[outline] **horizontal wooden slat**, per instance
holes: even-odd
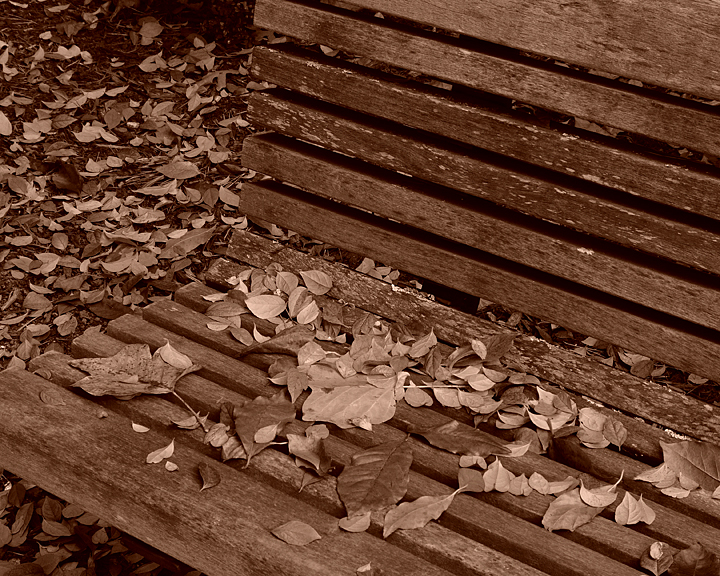
[[[273,134],[246,138],[243,148],[243,162],[254,170],[313,192],[493,254],[708,327],[720,328],[720,279],[646,256],[634,257],[634,251],[619,249],[613,245],[502,209],[491,204],[438,187],[419,187],[413,179],[378,169],[364,163],[277,135]]]
[[[563,126],[549,127],[485,102],[412,81],[403,80],[335,58],[331,58],[288,44],[254,49],[252,72],[264,80],[288,89],[331,103],[428,131],[507,156],[712,218],[720,219],[720,171],[687,162],[645,154],[641,148],[624,145],[618,140]]]
[[[293,576],[300,574],[354,575],[357,569],[373,559],[393,572],[410,575],[421,573],[448,575],[445,571],[367,534],[347,534],[338,529],[336,518],[184,446],[179,442],[171,460],[180,467],[176,472],[168,472],[162,464],[149,465],[144,461],[148,453],[168,444],[171,439],[167,432],[152,431],[139,435],[133,431],[130,420],[109,410],[100,418],[101,406],[28,372],[19,370],[0,372],[0,464],[58,497],[79,504],[87,511],[180,560],[211,575],[270,574]],[[303,520],[324,536],[312,546],[292,547],[271,534],[271,530],[291,520]],[[219,487],[201,493],[198,467],[202,463],[217,471],[221,479]],[[61,406],[41,401],[43,391],[63,401]]]
[[[696,221],[706,225],[706,219],[694,219],[686,214],[665,208],[649,212],[650,204],[594,184],[557,175],[477,149],[461,146],[441,138],[355,113],[297,95],[279,91],[256,93],[251,97],[249,114],[253,122],[286,135],[299,138],[361,159],[377,165],[480,197],[521,212],[692,266],[720,274],[720,236],[716,227],[715,231],[694,225]]]
[[[673,0],[632,0],[626,1],[588,0],[570,3],[560,0],[540,0],[522,1],[496,0],[477,2],[454,0],[435,2],[424,0],[346,0],[348,4],[467,35],[576,64],[716,99],[720,98],[720,60],[716,48],[720,43],[720,5],[710,0],[688,0],[681,2]]]
[[[246,184],[241,199],[240,210],[315,238],[339,245],[414,274],[443,283],[448,286],[504,304],[583,333],[612,342],[689,371],[720,380],[720,334],[597,292],[441,239],[364,213],[292,188],[274,183]]]
[[[720,156],[720,115],[712,107],[657,93],[518,56],[495,47],[425,32],[414,28],[405,28],[377,18],[366,17],[320,4],[292,0],[263,0],[256,5],[255,22],[257,26],[418,72],[541,107],[583,118],[678,145]]]

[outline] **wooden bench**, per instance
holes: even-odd
[[[122,530],[169,555],[208,574],[351,574],[368,563],[387,574],[600,574],[637,575],[639,557],[655,541],[664,541],[677,551],[699,542],[714,554],[720,554],[720,503],[697,491],[684,499],[674,499],[635,477],[660,461],[659,441],[673,438],[660,428],[573,395],[579,407],[591,406],[620,420],[629,430],[623,452],[583,448],[574,436],[555,451],[554,460],[533,454],[503,459],[503,465],[516,475],[537,472],[553,482],[573,475],[592,487],[624,477],[621,488],[643,496],[658,516],[651,526],[623,527],[612,521],[615,504],[599,517],[574,531],[547,532],[540,522],[553,497],[535,493],[523,498],[500,492],[459,495],[440,521],[418,530],[398,531],[383,541],[379,523],[374,523],[369,533],[351,534],[337,530],[337,520],[345,515],[334,476],[301,489],[304,474],[281,448],[262,451],[245,469],[243,460],[220,463],[217,449],[203,443],[203,431],[180,431],[169,423],[188,417],[183,405],[169,397],[144,395],[125,402],[108,398],[92,399],[67,387],[85,374],[68,365],[68,356],[47,353],[32,362],[35,372],[0,372],[0,464],[61,498],[77,503]],[[266,372],[272,355],[243,355],[245,346],[228,334],[208,328],[208,297],[217,291],[199,283],[181,287],[173,301],[157,302],[145,308],[142,315],[125,315],[109,323],[107,334],[89,333],[75,339],[72,353],[77,357],[110,356],[127,343],[146,343],[154,350],[168,342],[204,368],[182,378],[175,389],[191,406],[217,420],[220,403],[276,394],[278,387],[269,384]],[[219,260],[208,273],[208,282],[227,289],[248,265],[261,269],[280,265],[284,271],[322,270],[332,278],[333,288],[320,302],[342,301],[348,326],[369,311],[396,321],[421,317],[432,323],[443,340],[454,345],[503,331],[492,323],[443,306],[411,290],[398,292],[390,284],[250,234],[237,232],[228,248],[229,259]],[[616,404],[632,404],[640,412],[657,412],[665,423],[693,433],[687,414],[704,411],[703,403],[526,336],[518,336],[511,360],[531,364],[531,373],[548,373],[569,389],[581,378],[588,389],[600,382],[615,384],[595,389]],[[403,437],[413,426],[434,426],[457,419],[462,427],[474,425],[471,414],[456,409],[412,408],[401,401],[392,420],[368,430],[334,428],[326,446],[338,472],[360,449]],[[409,440],[414,457],[406,499],[451,493],[457,485],[458,457],[412,436]],[[270,535],[273,528],[296,518],[311,524],[324,538],[305,547],[290,546]],[[146,454],[169,443],[174,438],[176,472],[145,463]],[[203,463],[220,473],[221,484],[203,492],[197,469]],[[272,335],[275,326],[248,314],[242,317],[243,326]],[[698,428],[698,437],[718,442],[718,425]],[[479,427],[490,438],[510,439],[491,423]],[[309,423],[297,419],[285,432],[300,433]],[[151,428],[145,435],[132,431],[131,421]],[[656,408],[657,397],[666,400],[667,413]],[[717,415],[709,411],[708,421],[717,423]]]
[[[312,1],[258,0],[255,24],[307,42],[343,51],[349,58],[330,57],[291,45],[276,45],[254,51],[253,74],[278,88],[253,94],[249,110],[251,121],[273,132],[247,138],[243,150],[243,164],[276,180],[245,186],[241,208],[250,214],[442,284],[502,304],[711,379],[720,380],[720,217],[718,157],[720,153],[720,69],[714,48],[720,11],[703,3],[631,2],[605,10],[591,1],[568,6],[555,0],[519,5],[498,0],[478,6],[459,0],[443,3],[389,0],[341,2],[342,8]]]
[[[343,8],[318,3],[259,0],[257,25],[358,56],[353,63],[288,46],[256,50],[253,73],[280,88],[253,96],[252,120],[276,132],[249,137],[242,153],[246,165],[277,180],[244,185],[242,203],[248,213],[458,289],[500,302],[708,377],[717,377],[718,214],[716,169],[696,161],[700,154],[717,155],[717,115],[709,104],[553,64],[549,57],[712,99],[720,90],[710,45],[692,40],[717,37],[711,6],[683,5],[682,12],[671,2],[621,6],[607,15],[592,7],[536,2],[517,15],[501,2],[486,3],[469,13],[459,0],[439,5],[391,0],[346,3]],[[332,427],[326,446],[335,471],[323,481],[303,487],[303,473],[280,446],[267,448],[244,467],[244,460],[220,463],[217,449],[204,443],[202,430],[181,431],[169,424],[188,415],[172,396],[141,396],[129,401],[90,397],[67,387],[85,375],[69,365],[67,355],[46,354],[33,361],[30,372],[0,372],[0,465],[182,562],[208,574],[352,574],[368,564],[385,574],[560,575],[640,575],[639,559],[654,541],[666,542],[674,552],[697,543],[720,556],[720,502],[697,490],[678,500],[635,478],[663,460],[659,442],[681,435],[720,445],[720,409],[529,336],[517,335],[507,362],[539,378],[546,389],[564,388],[579,407],[592,407],[624,424],[629,435],[621,450],[584,448],[574,435],[555,445],[552,458],[535,454],[501,460],[514,475],[538,473],[552,481],[574,476],[591,488],[623,478],[619,490],[643,496],[657,515],[652,525],[621,526],[612,520],[619,501],[576,531],[547,532],[541,521],[553,497],[534,492],[524,498],[497,491],[459,494],[440,519],[419,530],[399,530],[385,539],[377,517],[367,533],[349,534],[337,528],[346,511],[336,492],[336,475],[361,449],[405,437],[412,429],[458,421],[462,431],[475,425],[472,413],[438,406],[414,408],[400,401],[393,418],[371,430]],[[246,347],[228,333],[209,328],[208,297],[231,288],[246,270],[324,271],[334,286],[318,303],[342,309],[346,328],[369,312],[386,321],[432,326],[446,354],[454,347],[511,330],[442,305],[423,296],[248,233],[237,232],[202,284],[184,285],[173,297],[112,321],[104,334],[89,332],[73,341],[73,357],[109,357],[128,343],[146,343],[153,351],[168,342],[203,368],[177,382],[177,394],[216,422],[223,402],[236,404],[278,392],[267,376],[271,355],[245,355]],[[458,484],[458,458],[411,434],[408,441],[414,457],[405,499],[453,493]],[[323,538],[306,546],[289,546],[270,533],[279,525],[299,518],[314,527]],[[627,131],[627,142],[556,123],[571,115]],[[176,471],[144,463],[148,453],[174,440]],[[692,150],[689,160],[657,156],[652,138]],[[242,326],[271,336],[274,324],[243,314]],[[221,484],[201,492],[200,465],[218,472]],[[491,421],[477,426],[487,440],[512,440]],[[451,91],[419,81],[416,73],[454,84]],[[301,433],[309,425],[298,417],[284,432]],[[133,431],[131,421],[151,428],[145,435]],[[635,21],[638,13],[652,28],[647,32]],[[646,58],[648,41],[659,49]],[[402,67],[414,74],[389,75]]]

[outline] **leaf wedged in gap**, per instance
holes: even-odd
[[[406,441],[400,442],[387,442],[362,451],[354,455],[350,464],[344,468],[338,478],[337,491],[346,508],[349,517],[381,509],[396,503],[405,495],[409,479],[409,471],[412,460],[412,451]]]

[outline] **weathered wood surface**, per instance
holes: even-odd
[[[720,527],[720,504],[698,498],[692,503],[681,502],[663,495],[649,484],[631,480],[636,475],[647,470],[647,466],[607,450],[588,450],[575,443],[562,443],[561,450],[571,466],[564,466],[540,456],[529,454],[504,464],[514,473],[529,476],[535,471],[557,481],[584,470],[583,480],[587,484],[597,483],[593,476],[614,483],[623,473],[628,476],[624,486],[659,504],[654,506],[659,519],[650,531],[657,537],[681,548],[699,538],[720,552],[720,532],[709,527]],[[164,306],[154,306],[151,317],[156,326],[149,325],[131,315],[110,324],[109,331],[122,341],[148,343],[153,349],[167,338],[180,350],[190,350],[186,339],[175,336],[174,329],[178,324],[177,318],[184,318],[192,328],[187,331],[197,343],[202,342],[204,347],[193,346],[195,363],[213,365],[208,375],[217,381],[232,373],[236,362],[228,359],[219,366],[215,352],[226,344],[221,335],[204,328],[198,318],[203,316],[176,304],[168,303]],[[373,427],[372,434],[359,429],[335,430],[334,435],[365,448],[383,441],[399,441],[411,426],[437,426],[463,415],[463,411],[449,411],[450,416],[425,409],[415,409],[400,401],[393,418],[386,424]],[[648,542],[628,534],[624,538],[613,523],[601,522],[578,533],[585,545],[623,562],[630,563]],[[414,462],[415,469],[428,477],[438,479],[452,487],[456,481],[458,458],[413,440]],[[538,525],[551,499],[534,494],[520,500],[508,494],[488,496],[496,507]],[[76,339],[74,354],[95,345],[92,337]],[[264,395],[271,393],[267,385],[257,390]],[[605,514],[611,518],[615,508],[611,506]],[[682,514],[696,518],[691,520]]]
[[[170,434],[153,431],[140,435],[132,431],[129,420],[111,411],[101,419],[98,405],[25,371],[0,373],[0,462],[8,469],[59,497],[78,504],[117,527],[184,562],[209,574],[319,574],[355,574],[356,569],[373,559],[399,574],[447,574],[444,570],[418,559],[368,534],[347,534],[339,530],[336,518],[251,478],[241,471],[232,469],[179,443],[172,459],[180,468],[171,474],[161,465],[147,465],[144,460],[148,453],[169,443]],[[291,547],[273,536],[270,531],[285,522],[301,518],[325,537],[309,546]],[[196,470],[201,462],[215,469],[221,474],[221,487],[200,493],[200,481]],[[39,395],[49,389],[66,404],[58,406],[43,403]]]
[[[473,3],[462,0],[451,0],[440,3],[422,0],[346,0],[349,4],[398,17],[591,68],[720,100],[720,59],[715,48],[720,42],[720,5],[710,0],[693,0],[679,3],[672,0],[614,2],[606,0],[592,0],[570,3],[559,0],[521,1],[496,0]]]
[[[624,457],[611,450],[591,450],[581,447],[576,438],[558,442],[554,454],[554,460],[613,484],[623,473],[626,487],[650,500],[654,500],[666,507],[687,515],[707,524],[720,527],[720,502],[715,502],[698,493],[693,493],[688,499],[680,500],[665,497],[647,483],[631,481],[635,477],[648,469],[647,465],[628,457]],[[182,335],[211,349],[220,351],[230,357],[237,356],[245,347],[235,339],[207,328],[207,317],[197,311],[207,310],[207,302],[202,296],[216,293],[202,284],[193,284],[183,287],[176,295],[176,302],[157,302],[145,308],[143,315],[144,319],[173,333]],[[444,424],[449,417],[474,427],[473,417],[463,410],[434,408],[441,416],[428,416],[424,410],[419,412],[402,404],[390,424],[405,431],[411,425]],[[654,444],[653,451],[659,451],[659,440],[672,441],[671,437],[664,434],[658,429],[617,412],[606,410],[607,414],[627,425],[628,435],[627,444],[643,445]],[[518,474],[530,473],[534,470],[560,480],[572,472],[552,465],[542,460],[533,460],[529,467],[520,466],[512,469]],[[512,442],[513,436],[489,424],[479,427],[489,434]],[[139,324],[130,320],[120,329],[113,325],[113,329],[118,337],[125,339]],[[242,362],[247,362],[261,369],[267,368],[272,360],[253,355],[244,358]],[[513,509],[522,517],[537,520],[542,505],[538,504],[534,516],[529,516],[526,508]],[[590,406],[581,397],[575,397],[579,407]],[[349,270],[338,273],[355,276]],[[426,473],[435,478],[436,471]],[[289,269],[297,271],[314,267]],[[502,508],[505,504],[501,500],[497,505]],[[145,327],[136,332],[144,332],[149,329]],[[604,409],[593,406],[597,411]],[[447,478],[453,479],[449,472]]]
[[[249,116],[256,124],[360,159],[390,170],[394,170],[484,199],[531,216],[610,240],[617,243],[720,274],[720,227],[697,226],[692,217],[678,211],[657,211],[650,205],[598,185],[544,171],[477,149],[464,146],[418,131],[368,117],[286,92],[270,93],[255,93],[250,100]]]
[[[324,5],[284,0],[264,0],[256,4],[255,25],[305,40],[343,50],[351,54],[365,57],[527,103],[600,123],[718,156],[720,152],[720,117],[712,107],[665,95],[519,56],[513,51],[506,53],[498,47],[457,39],[412,28],[405,28],[377,18],[366,17]]]
[[[619,561],[633,565],[639,555],[653,541],[647,536],[642,536],[619,526],[610,520],[600,519],[581,528],[574,534],[561,534],[567,537]],[[423,409],[414,409],[401,402],[397,408],[396,416],[388,424],[376,426],[371,434],[360,429],[335,430],[333,434],[360,447],[368,447],[381,442],[402,440],[410,426],[443,424],[449,422],[449,417]],[[699,538],[713,550],[720,550],[720,532],[699,521],[690,519],[659,504],[652,506],[658,516],[656,523],[650,531],[653,536],[680,548],[685,547]],[[456,483],[457,469],[457,457],[435,449],[413,438],[409,440],[414,454],[414,469],[420,474],[443,482],[451,487]],[[537,525],[552,498],[535,494],[522,498],[500,493],[496,495],[484,495],[479,499],[491,501],[494,507]],[[132,317],[125,317],[122,322],[111,322],[113,333],[123,341],[145,341],[154,348],[166,337],[175,340],[172,345],[187,349],[185,341]],[[514,473],[530,475],[535,470],[548,478],[560,480],[569,475],[579,476],[577,471],[537,455],[528,454],[507,464]],[[214,348],[209,347],[205,350],[194,346],[194,361],[200,363],[206,358],[213,362],[213,379],[224,378],[221,374],[232,374],[236,362],[228,359],[220,366],[215,359]],[[649,485],[631,481],[628,476],[628,483],[652,500],[673,502]],[[629,460],[616,462],[613,477],[606,480],[615,482],[628,462],[631,466],[625,473],[647,470],[647,466]],[[473,516],[462,516],[453,520],[451,515],[445,520],[449,525],[466,526],[469,517],[473,518],[473,528],[461,528],[461,533],[483,530]],[[74,344],[76,353],[99,349],[95,337],[80,337]],[[440,492],[422,476],[418,476],[416,481],[424,486],[416,492],[410,487],[409,496]],[[685,507],[690,511],[701,516],[703,520],[720,527],[720,516],[713,517],[712,512]],[[494,540],[503,552],[511,554],[505,539],[510,535],[501,532]],[[595,485],[598,481],[587,474],[579,474],[587,485]],[[606,450],[597,452],[600,459],[603,452],[610,460],[616,456]],[[516,550],[515,556],[535,566],[542,566],[526,559]],[[610,507],[605,514],[611,519],[615,507]],[[186,312],[178,307],[173,315],[181,316]],[[259,392],[264,395],[271,393],[265,385]],[[513,524],[510,532],[519,528]],[[166,314],[165,318],[172,318],[173,314]]]
[[[338,245],[406,271],[523,311],[574,330],[612,342],[689,371],[716,379],[720,376],[720,366],[717,360],[720,348],[716,333],[699,327],[690,332],[683,321],[643,308],[604,294],[500,260],[493,256],[428,235],[283,185],[268,183],[245,185],[241,199],[240,210],[309,236]],[[690,421],[702,426],[706,416],[695,415]],[[661,396],[655,400],[661,404],[671,398]]]
[[[514,573],[519,576],[540,576],[540,572],[519,561],[439,525],[433,523],[426,531],[400,531],[388,539],[389,543],[429,562],[443,567],[453,573],[483,576],[501,576]],[[307,487],[303,485],[303,471],[286,455],[274,450],[265,450],[253,458],[250,466],[242,471],[258,483],[271,487],[337,518],[343,517],[345,513],[336,491],[336,480],[333,476]],[[166,428],[169,422],[186,418],[188,413],[178,402],[174,403],[156,396],[142,396],[130,402],[104,400],[103,405],[151,428]],[[249,398],[192,374],[178,383],[177,390],[192,406],[217,418],[218,406],[223,402],[241,403]],[[69,357],[55,354],[41,356],[33,361],[33,368],[49,371],[54,382],[67,386],[85,375],[66,364]],[[107,336],[80,339],[75,348],[85,356],[103,356],[119,351],[124,344]],[[218,459],[218,450],[202,442],[203,434],[199,429],[193,432],[183,432],[176,437],[177,442],[214,460]],[[329,454],[337,464],[346,465],[359,448],[332,436],[327,442]],[[303,434],[307,424],[296,421],[287,428],[288,433]],[[227,466],[236,470],[242,468],[243,462],[230,461],[217,466]],[[382,529],[375,518],[370,532],[376,536],[381,535]],[[383,567],[383,557],[373,559],[373,564],[386,570],[393,567]],[[423,564],[411,561],[407,569],[423,569]],[[408,557],[400,550],[401,556]]]
[[[385,74],[335,58],[330,58],[288,44],[256,48],[253,53],[253,74],[273,84],[328,102],[437,134],[510,157],[712,218],[720,219],[720,204],[716,201],[720,190],[720,171],[699,164],[647,154],[642,148],[625,145],[621,141],[561,125],[548,126],[489,102]]]
[[[660,464],[663,458],[659,440],[668,441],[674,439],[665,430],[646,423],[635,414],[628,415],[615,409],[609,408],[565,388],[580,408],[591,408],[622,422],[628,432],[628,439],[622,446],[623,453],[653,466]],[[143,318],[155,324],[161,325],[176,333],[202,342],[208,328],[192,315],[184,315],[182,320],[171,318],[166,309],[170,304],[156,303],[143,310]],[[174,301],[195,311],[205,313],[210,304],[204,297],[218,292],[203,284],[195,282],[184,286],[175,292]],[[222,259],[217,259],[205,274],[205,281],[228,290],[233,288],[227,280],[242,268],[238,262]],[[343,308],[343,316],[349,328],[366,313],[360,306],[366,305],[367,300],[356,304],[345,295],[344,300],[348,305]],[[212,343],[230,357],[239,355],[237,339],[216,335]],[[409,299],[399,298],[400,302],[392,308],[402,308],[401,314],[414,314],[420,316],[419,309],[413,302],[415,297],[411,294]],[[242,317],[243,326],[252,329],[254,324],[263,334],[263,322],[248,313]],[[472,421],[471,415],[460,416],[455,409],[437,407],[433,408],[471,425]],[[267,361],[257,354],[243,360],[256,367]],[[448,356],[455,347],[440,341],[438,345],[444,356]],[[307,257],[311,260],[302,267],[296,267],[289,270],[304,270],[317,269],[312,257]],[[457,346],[466,341],[456,331],[449,334]],[[353,283],[361,291],[367,287],[364,282],[353,282],[353,273],[346,281]],[[518,367],[524,364],[514,352],[509,356]],[[423,298],[427,302],[441,310],[444,306]],[[472,325],[474,320],[484,321],[472,316],[467,316],[468,324]],[[319,306],[323,305],[327,296],[318,296]],[[348,270],[334,270],[335,274],[348,275]],[[452,316],[454,310],[446,308],[447,315]],[[592,368],[596,362],[589,362],[588,368]],[[624,376],[628,374],[618,371],[613,371]],[[514,438],[509,434],[506,439],[510,441]],[[558,383],[550,383],[551,389]]]
[[[376,214],[519,263],[708,327],[720,328],[720,279],[645,255],[640,255],[614,245],[503,209],[487,202],[438,187],[419,185],[415,179],[376,169],[364,163],[275,134],[247,137],[243,147],[243,162],[255,170],[282,182],[290,182],[310,192],[370,211]]]
[[[619,560],[634,564],[641,553],[653,540],[603,518],[566,536],[582,540],[582,547],[546,531],[537,524],[552,498],[536,494],[520,499],[508,494],[501,494],[498,507],[484,502],[484,498],[462,495],[444,515],[440,524],[550,574],[600,574],[609,570],[614,574],[637,574],[630,568],[618,563]],[[179,350],[191,356],[194,361],[208,366],[207,375],[222,386],[233,379],[239,362],[226,357],[222,362],[215,350],[199,346],[158,327],[145,323],[137,317],[126,316],[111,323],[111,333],[124,342],[146,342],[154,349],[168,340]],[[415,461],[406,498],[411,500],[423,495],[448,494],[457,483],[457,457],[410,438]],[[360,448],[391,440],[399,441],[407,437],[405,432],[386,424],[374,427],[373,434],[356,428],[339,433],[339,437],[355,445],[353,449],[336,459],[342,463],[349,462],[351,454]],[[523,465],[546,474],[548,478],[563,479],[568,474],[577,472],[538,456],[525,456]],[[95,335],[77,338],[73,343],[75,355],[109,354]],[[214,411],[220,399],[228,399],[224,389],[208,394],[208,385],[203,385],[203,396],[207,395],[202,406],[215,404]],[[424,420],[425,413],[406,406],[402,408],[415,423]],[[687,527],[694,521],[668,511],[668,519],[677,519]],[[266,384],[254,391],[266,396],[274,392]],[[189,375],[187,386],[196,389],[199,376]],[[329,443],[332,457],[336,457],[337,441],[333,437]],[[583,476],[587,484],[594,485],[598,482],[589,476]],[[183,388],[182,395],[200,393]],[[448,418],[428,412],[429,418]],[[304,427],[309,424],[296,421],[295,425]],[[574,554],[583,557],[573,559]],[[532,517],[534,524],[527,522]]]
[[[525,367],[529,373],[629,413],[634,414],[686,435],[720,445],[720,409],[659,385],[551,345],[540,339],[520,334],[515,339],[516,361]],[[263,269],[274,261],[291,270],[320,269],[332,278],[334,286],[328,294],[351,303],[361,308],[396,321],[411,324],[420,319],[435,331],[440,339],[458,346],[476,338],[482,339],[501,332],[512,332],[486,320],[463,313],[430,300],[414,289],[397,287],[316,257],[312,257],[256,235],[236,230],[232,237],[227,252],[227,256]]]

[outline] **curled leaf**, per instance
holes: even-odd
[[[146,462],[150,464],[160,463],[165,459],[169,458],[173,455],[174,451],[174,439],[171,443],[166,446],[149,453],[146,458]]]
[[[339,527],[343,530],[356,533],[365,531],[369,528],[371,520],[371,512],[367,512],[362,514],[341,519],[338,523]]]
[[[200,491],[211,488],[218,485],[221,480],[220,474],[216,468],[211,466],[205,462],[201,462],[198,467],[198,471],[202,480],[202,486]]]
[[[655,576],[659,576],[668,570],[673,562],[673,557],[669,545],[663,542],[654,542],[643,554],[640,559],[640,565],[643,569],[647,570]]]

